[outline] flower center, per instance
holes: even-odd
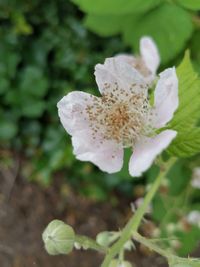
[[[93,137],[95,139],[97,134],[105,140],[113,140],[124,147],[128,147],[133,146],[136,141],[143,131],[144,131],[147,119],[147,115],[149,108],[149,104],[146,96],[143,92],[139,93],[128,92],[122,89],[118,94],[114,93],[109,93],[105,94],[100,98],[94,98],[93,105],[87,105],[86,112],[88,115]]]

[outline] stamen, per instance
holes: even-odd
[[[89,119],[93,137],[98,133],[104,140],[115,140],[119,144],[124,147],[128,147],[133,146],[136,141],[141,134],[145,129],[147,114],[149,110],[149,103],[144,89],[141,89],[141,93],[134,93],[134,87],[137,86],[136,84],[131,87],[129,92],[120,88],[115,83],[115,88],[112,92],[104,93],[101,98],[94,97],[93,104],[86,107],[86,113]],[[110,88],[110,85],[106,83],[104,88]]]

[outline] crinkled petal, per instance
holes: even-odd
[[[89,126],[89,124],[86,112],[85,113],[85,109],[89,103],[91,105],[95,97],[87,93],[82,92],[74,91],[65,96],[59,101],[57,105],[58,109],[58,113],[62,124],[66,131],[71,135],[78,131],[82,130],[83,129],[87,129]]]
[[[72,138],[72,142],[74,149],[74,153],[76,156],[76,158],[82,161],[89,161],[93,163],[97,166],[103,171],[110,173],[114,173],[119,171],[122,167],[123,163],[123,148],[118,146],[118,144],[113,141],[106,141],[101,139],[98,135],[93,138],[89,131],[85,130],[86,131],[81,131],[75,134]]]
[[[175,67],[167,69],[160,74],[160,78],[155,89],[154,98],[154,106],[152,110],[153,115],[153,119],[152,123],[153,127],[158,128],[165,126],[167,122],[169,122],[172,118],[174,114],[174,113],[178,107],[179,102],[178,95],[178,79],[177,77]]]
[[[119,54],[117,55],[113,58],[121,60],[123,63],[123,61],[127,63],[133,67],[137,64],[137,60],[134,56],[127,54]]]
[[[157,70],[160,63],[160,58],[159,53],[157,47],[152,38],[148,37],[142,37],[140,41],[140,50],[141,56],[146,66],[151,72],[154,76],[155,75]]]
[[[72,135],[72,142],[74,149],[74,153],[79,160],[86,161],[90,161],[97,165],[100,169],[109,173],[113,173],[118,171],[122,168],[123,160],[123,148],[120,148],[116,142],[103,139],[97,132],[94,137],[94,133],[91,129],[90,124],[86,110],[87,105],[92,105],[95,97],[89,94],[82,92],[75,92],[70,93],[59,101],[57,105],[60,119],[64,127],[69,134]]]
[[[159,155],[171,142],[176,136],[177,132],[173,130],[165,130],[159,134],[154,137],[148,138],[149,137],[144,137],[140,139],[136,145],[135,145],[133,153],[130,159],[129,166],[129,171],[131,175],[136,177],[141,176],[143,172],[147,170],[152,164],[157,155]]]
[[[113,58],[107,58],[104,63],[105,64],[97,64],[95,67],[95,71],[96,81],[100,91],[102,94],[108,92],[113,92],[121,90],[125,90],[129,92],[133,92],[134,90],[134,93],[141,92],[141,88],[145,88],[145,82],[143,78],[137,70],[133,68],[130,68],[130,64],[129,64],[119,57]],[[129,90],[132,88],[132,91]]]

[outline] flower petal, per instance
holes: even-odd
[[[86,129],[85,131],[81,131],[72,137],[72,141],[74,149],[74,153],[76,156],[76,158],[82,161],[89,161],[93,163],[97,166],[103,171],[110,173],[118,172],[122,168],[123,162],[123,148],[118,146],[115,142],[102,140],[98,135],[94,139],[91,135]]]
[[[129,166],[129,171],[132,176],[141,176],[143,172],[147,170],[151,165],[156,157],[158,155],[167,147],[176,136],[177,132],[173,130],[165,130],[159,134],[154,137],[150,138],[144,137],[136,143],[133,153],[130,159]]]
[[[148,37],[142,37],[140,41],[140,52],[143,60],[148,69],[152,72],[153,75],[155,75],[157,70],[160,63],[160,58],[159,53],[157,47],[152,38]]]
[[[87,93],[82,92],[74,91],[65,96],[59,101],[57,105],[58,109],[58,113],[62,124],[66,131],[71,135],[75,133],[77,131],[79,131],[83,129],[87,129],[89,127],[89,123],[87,117],[87,113],[86,115],[85,109],[87,105],[92,103],[92,101],[95,97]]]
[[[117,55],[113,58],[121,60],[123,63],[123,61],[127,63],[133,67],[136,65],[137,61],[137,60],[134,56],[127,54],[119,54]]]
[[[168,122],[172,119],[173,115],[177,108],[179,103],[178,94],[178,79],[177,77],[175,68],[169,68],[164,71],[160,74],[160,78],[155,89],[154,98],[154,107],[152,110],[153,114],[154,114],[152,123],[154,127],[159,128],[165,126],[167,122]]]
[[[122,58],[118,57],[114,58],[107,58],[104,63],[105,64],[97,64],[95,67],[95,71],[96,81],[98,86],[101,93],[105,93],[109,91],[113,93],[115,89],[123,90],[127,90],[129,93],[131,88],[136,92],[141,92],[141,88],[145,87],[145,82],[143,78],[137,70],[131,67],[129,63],[125,62]]]

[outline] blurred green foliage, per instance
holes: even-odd
[[[113,175],[104,174],[91,164],[77,161],[73,155],[70,137],[65,132],[58,119],[56,104],[61,97],[73,90],[81,90],[98,94],[93,74],[95,64],[103,62],[105,58],[123,52],[130,52],[132,48],[137,51],[139,38],[145,34],[153,36],[159,47],[164,65],[170,62],[178,64],[186,47],[190,48],[194,66],[200,73],[200,19],[196,10],[200,8],[199,1],[181,0],[172,1],[156,0],[104,0],[73,0],[87,14],[85,18],[75,5],[66,0],[33,1],[17,0],[0,0],[0,135],[1,147],[5,149],[17,150],[29,160],[23,161],[23,174],[30,180],[36,180],[45,185],[50,184],[54,171],[63,171],[69,182],[78,190],[85,195],[98,200],[106,200],[109,192],[115,188],[120,192],[128,197],[134,198],[143,196],[145,189],[145,182],[150,183],[155,176],[156,169],[155,165],[148,171],[143,179],[130,179],[128,172],[128,161],[131,151],[127,150],[125,156],[125,163],[121,172]],[[153,217],[160,225],[162,238],[168,236],[166,229],[171,221],[176,222],[182,218],[192,209],[200,209],[197,205],[200,196],[193,191],[181,207],[190,187],[191,171],[193,167],[200,165],[199,155],[191,160],[182,160],[174,168],[173,173],[169,175],[169,197],[161,191],[154,200],[153,211]],[[189,232],[176,230],[173,234],[181,239],[184,245],[180,249],[180,254],[185,254],[192,250],[196,244],[199,233],[196,228],[192,227]],[[182,67],[186,73],[188,78],[188,89],[190,85],[189,81],[193,74],[188,64],[186,68]],[[197,142],[193,145],[195,151],[198,140],[193,138]],[[188,95],[191,101],[194,96]],[[91,33],[88,28],[98,34]],[[173,202],[176,195],[177,202]],[[187,73],[188,67],[191,73]],[[116,199],[112,198],[113,204]],[[195,93],[195,98],[199,97]]]
[[[88,32],[82,24],[82,14],[70,2],[63,0],[43,2],[38,0],[32,1],[10,1],[2,0],[0,4],[0,91],[1,98],[0,117],[0,139],[3,146],[20,151],[32,160],[23,166],[24,175],[30,179],[35,179],[46,185],[51,181],[52,172],[65,167],[68,179],[78,186],[81,181],[90,185],[82,188],[85,193],[94,195],[95,190],[97,199],[105,198],[106,191],[101,178],[93,178],[99,175],[91,164],[77,162],[72,154],[72,149],[69,136],[65,132],[59,121],[56,105],[62,96],[73,90],[85,90],[90,92],[97,93],[93,72],[95,64],[120,51],[124,51],[125,47],[119,38],[110,38],[103,40]],[[111,187],[118,182],[109,181],[107,187]],[[98,183],[102,184],[99,190]]]

